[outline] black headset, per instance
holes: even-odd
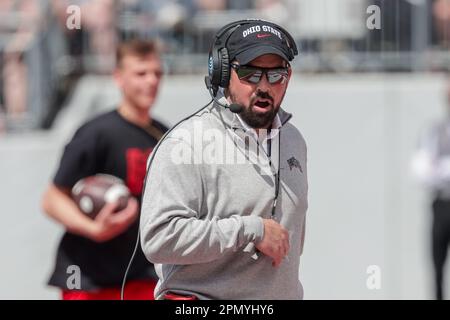
[[[212,89],[214,95],[217,93],[218,87],[227,88],[229,84],[230,76],[230,64],[227,46],[228,40],[236,29],[242,25],[260,22],[268,25],[280,30],[285,35],[284,39],[288,48],[290,48],[288,57],[290,61],[299,53],[294,39],[285,29],[274,23],[259,19],[246,19],[233,22],[226,25],[217,32],[215,36],[209,52],[208,71],[209,76],[207,82],[208,89]]]

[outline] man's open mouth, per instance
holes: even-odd
[[[259,99],[255,101],[254,106],[256,106],[256,107],[264,109],[270,106],[271,105],[271,101],[269,100],[263,99],[265,100]]]

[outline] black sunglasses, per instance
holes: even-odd
[[[263,74],[266,74],[268,82],[271,84],[275,84],[287,79],[289,67],[265,68],[261,67],[257,67],[246,65],[231,64],[231,67],[236,71],[237,75],[240,80],[244,80],[250,83],[256,84],[260,82]]]

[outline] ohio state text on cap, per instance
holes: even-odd
[[[281,56],[284,60],[289,61],[293,59],[289,42],[284,33],[269,23],[261,22],[257,22],[243,25],[237,28],[230,37],[227,45],[230,61],[237,60],[242,65],[246,64],[258,57],[265,54],[275,54]]]

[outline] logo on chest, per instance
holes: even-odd
[[[126,183],[128,187],[133,195],[137,196],[141,194],[146,173],[146,166],[147,160],[153,148],[142,149],[138,148],[129,148],[126,152],[126,171],[127,169],[126,178]]]
[[[299,162],[295,157],[292,157],[288,159],[287,162],[289,166],[290,171],[292,171],[293,168],[298,168],[302,174],[303,172],[303,171],[301,166]]]

